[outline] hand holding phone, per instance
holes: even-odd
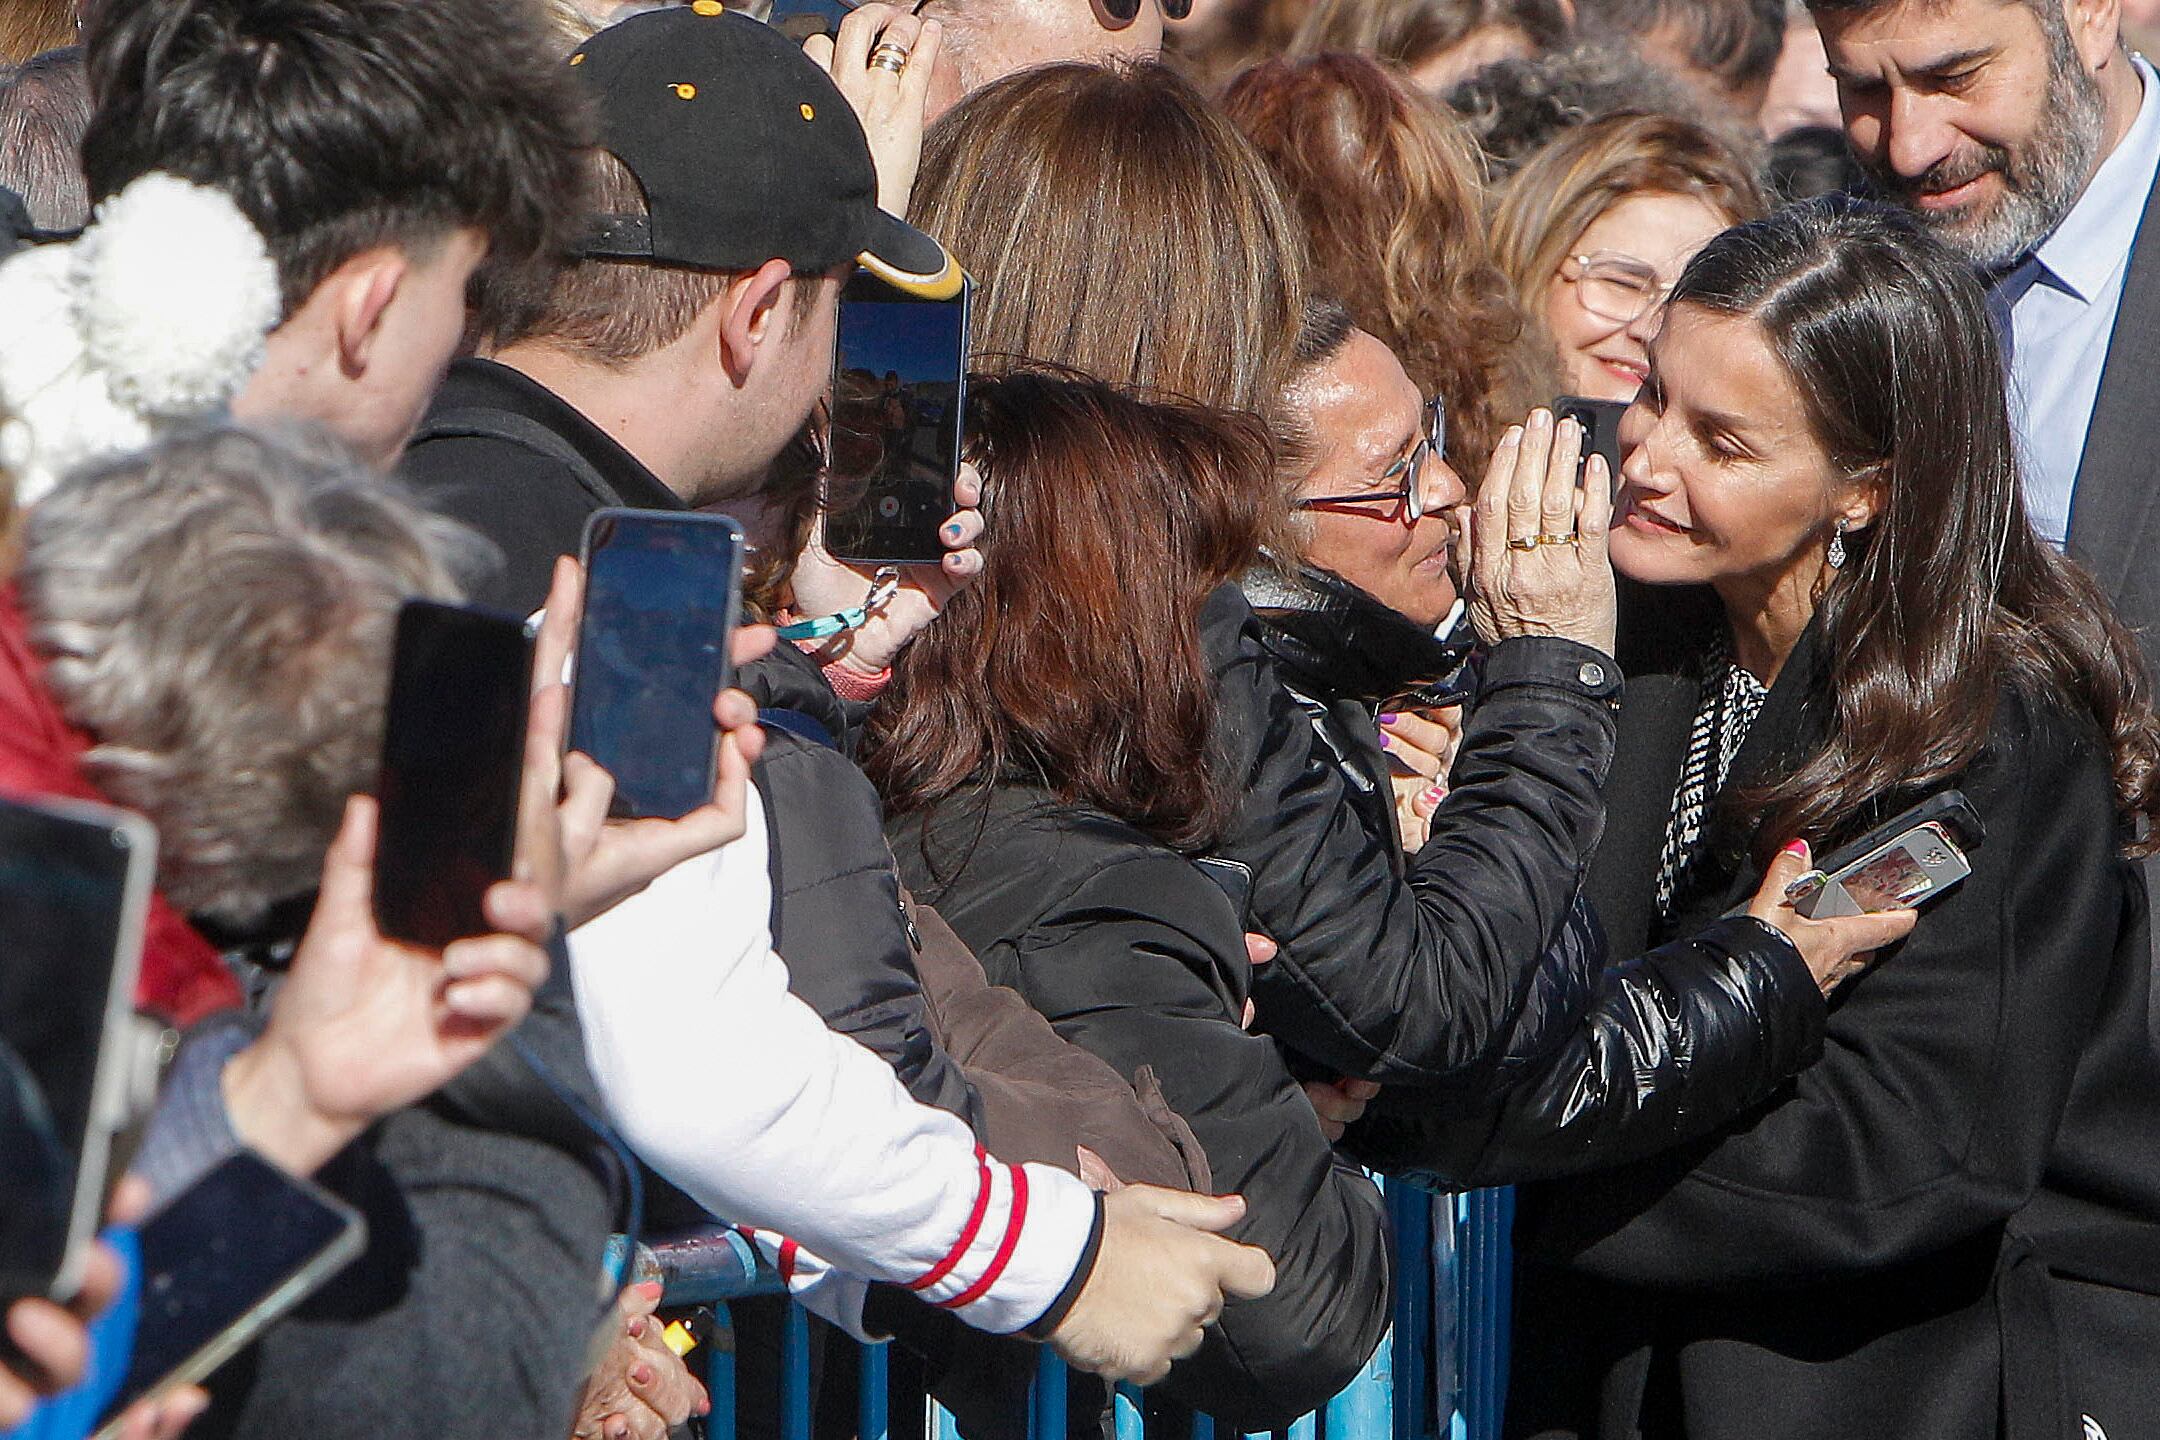
[[[309,925],[271,1006],[265,1032],[226,1065],[222,1086],[234,1130],[242,1139],[292,1173],[312,1173],[380,1117],[416,1102],[447,1084],[523,1020],[549,969],[544,943],[554,916],[535,886],[520,882],[495,888],[484,899],[489,933],[456,940],[441,952],[384,937],[375,924],[371,902],[376,805],[355,796],[325,860],[321,890]]]
[[[825,546],[835,558],[858,564],[939,564],[947,551],[940,528],[947,523],[961,466],[972,282],[965,282],[959,295],[941,300],[918,298],[859,271],[842,292],[830,440],[832,509],[825,518]]]
[[[561,848],[563,922],[571,931],[638,892],[682,862],[730,843],[746,830],[750,768],[763,753],[764,737],[754,700],[739,690],[722,691],[711,716],[719,731],[713,792],[706,803],[679,819],[610,819],[614,781],[589,755],[561,753],[567,707],[554,704],[566,687],[550,678],[566,673],[582,623],[584,573],[578,561],[560,556],[536,641],[536,695],[528,781],[547,797],[560,797],[551,813]],[[730,641],[733,664],[746,665],[767,655],[777,639],[771,626],[738,627]]]

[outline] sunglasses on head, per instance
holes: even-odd
[[[1141,6],[1147,0],[1097,0],[1103,10],[1113,19],[1121,24],[1130,24],[1137,16]],[[1181,20],[1189,17],[1193,0],[1159,0],[1160,7],[1165,18],[1169,20]]]

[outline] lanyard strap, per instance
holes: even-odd
[[[876,571],[867,595],[861,604],[829,615],[778,627],[778,637],[790,641],[821,640],[860,628],[866,624],[871,615],[889,603],[899,588],[900,571],[888,565]]]

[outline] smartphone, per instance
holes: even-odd
[[[1241,924],[1248,933],[1254,930],[1251,912],[1251,896],[1254,880],[1251,868],[1242,862],[1221,857],[1197,857],[1193,863],[1221,889],[1239,915]]]
[[[610,508],[592,515],[583,537],[586,587],[573,683],[570,745],[606,769],[615,781],[613,812],[618,818],[677,819],[712,800],[718,739],[713,710],[717,695],[732,683],[731,644],[740,617],[744,539],[741,527],[728,516]]]
[[[1573,418],[1581,426],[1584,435],[1583,456],[1585,461],[1593,454],[1604,456],[1609,475],[1616,490],[1620,482],[1621,456],[1619,438],[1620,421],[1629,407],[1629,402],[1591,399],[1584,397],[1563,395],[1554,400],[1555,421]]]
[[[1972,873],[1968,854],[1984,840],[1984,825],[1962,792],[1952,790],[1926,800],[1827,856],[1816,868],[1789,887],[1786,895],[1807,918],[1829,918],[1920,907],[1940,897]]]
[[[0,1305],[31,1295],[67,1300],[77,1291],[104,1200],[112,1134],[119,1125],[137,1048],[131,1028],[132,1003],[155,868],[156,836],[148,821],[126,812],[84,802],[0,800]]]
[[[527,716],[530,704],[532,652],[523,621],[490,611],[413,599],[400,611],[378,788],[381,811],[376,848],[374,908],[383,935],[435,949],[491,930],[481,900],[492,885],[510,877],[515,848]]]
[[[138,1235],[142,1266],[140,1314],[126,1376],[104,1415],[101,1437],[115,1432],[117,1416],[134,1404],[201,1381],[320,1288],[363,1251],[367,1230],[360,1214],[339,1199],[244,1150],[233,1154],[145,1220]]]
[[[799,44],[813,36],[834,34],[847,15],[857,8],[859,0],[772,0],[763,15],[758,15],[754,5],[743,6],[744,10],[773,28],[780,30]]]
[[[826,518],[826,548],[839,559],[866,564],[941,562],[945,549],[938,530],[954,510],[954,487],[961,461],[972,282],[965,282],[959,295],[939,301],[915,298],[860,270],[842,292],[832,416],[830,510]]]

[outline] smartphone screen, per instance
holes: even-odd
[[[141,818],[87,803],[0,801],[0,1305],[28,1295],[72,1295],[102,1205],[110,1130],[131,1047],[116,1042],[128,1022],[155,862],[155,834]]]
[[[945,552],[938,529],[954,511],[953,487],[960,467],[971,283],[950,300],[918,300],[860,271],[842,293],[833,409],[831,511],[826,520],[826,547],[838,558],[865,563],[938,563]]]
[[[600,764],[615,780],[614,812],[618,817],[676,819],[711,801],[718,734],[712,712],[716,698],[732,681],[731,644],[739,621],[743,543],[742,529],[726,516],[610,508],[591,517],[585,536],[586,589],[574,680],[570,746]]]
[[[813,36],[834,34],[847,15],[857,7],[856,0],[772,0],[762,20],[768,25],[783,32],[799,43]],[[755,14],[755,6],[745,6],[746,13]]]
[[[491,930],[481,906],[488,887],[509,877],[515,850],[518,800],[531,681],[531,648],[522,621],[473,608],[417,600],[406,602],[399,617],[378,791],[381,807],[376,857],[375,912],[384,935],[433,948]]]
[[[139,1399],[205,1378],[275,1320],[295,1307],[359,1255],[365,1244],[366,1227],[358,1212],[311,1184],[294,1179],[248,1150],[233,1154],[148,1218],[138,1232],[142,1264],[141,1310],[126,1378],[104,1418],[108,1420]]]

